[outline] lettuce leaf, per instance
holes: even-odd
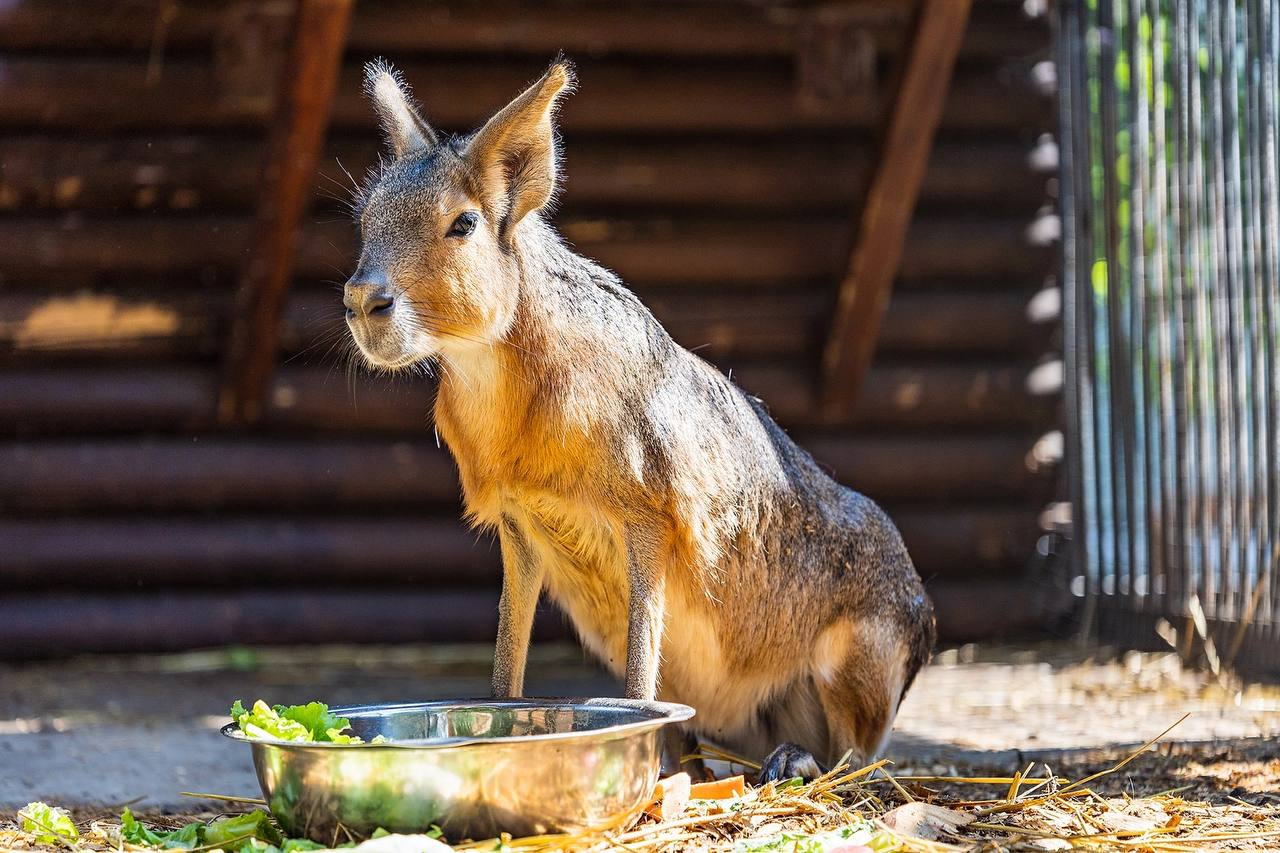
[[[46,844],[53,844],[63,841],[75,842],[79,837],[79,833],[67,810],[50,806],[43,802],[38,801],[30,803],[18,812],[22,829],[35,835],[38,842]]]
[[[219,818],[208,824],[194,822],[169,832],[156,832],[137,821],[127,807],[121,815],[122,828],[121,833],[122,839],[132,844],[167,849],[219,848],[234,853],[274,850],[298,851],[322,849],[322,845],[310,846],[313,842],[301,840],[286,842],[265,811],[257,810],[240,815]]]
[[[278,848],[285,842],[279,831],[271,822],[267,811],[254,810],[238,816],[220,818],[205,826],[204,831],[204,843],[230,850],[239,848],[239,842],[251,839],[258,839]]]
[[[165,832],[157,832],[139,823],[126,806],[121,816],[122,827],[121,832],[122,839],[132,844],[170,849],[189,849],[203,845],[205,825],[201,823],[190,823],[176,830]]]
[[[350,726],[350,720],[331,713],[327,705],[319,702],[290,706],[278,705],[270,706],[258,699],[247,712],[239,699],[231,707],[231,715],[245,735],[252,737],[297,742],[321,742],[358,744],[364,742],[357,736],[345,733]]]

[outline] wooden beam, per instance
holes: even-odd
[[[168,433],[214,429],[217,376],[198,365],[168,363],[154,366],[134,362],[122,365],[10,367],[0,371],[0,434],[37,435],[146,432]],[[879,363],[866,378],[867,398],[853,411],[847,425],[865,430],[1049,429],[1058,422],[1055,396],[1038,394],[1027,388],[1027,360],[960,361],[911,359],[908,363]],[[430,382],[402,383],[371,377],[348,388],[340,372],[320,365],[312,367],[287,367],[277,372],[263,420],[263,429],[283,432],[360,433],[420,437],[435,394]],[[763,399],[777,420],[793,428],[814,426],[816,403],[809,359],[771,360],[764,362],[740,362],[734,367],[733,382]]]
[[[641,74],[634,63],[601,61],[581,70],[588,82],[562,116],[565,134],[699,134],[764,133],[799,135],[801,131],[871,130],[881,125],[884,99],[874,88],[818,109],[797,96],[794,81],[773,63],[649,64]],[[161,76],[154,85],[148,84],[141,60],[134,64],[90,52],[58,55],[6,54],[0,81],[0,127],[14,130],[79,131],[97,136],[126,131],[163,132],[214,130],[234,131],[264,127],[272,117],[271,107],[252,97],[227,97],[215,65],[200,56],[166,55]],[[420,102],[428,105],[433,125],[448,131],[471,131],[511,97],[512,81],[528,80],[545,67],[547,56],[515,57],[416,54],[396,62]],[[993,64],[981,64],[958,73],[943,115],[943,128],[961,133],[1006,134],[1048,125],[1055,119],[1051,101],[1019,75],[1008,74]],[[355,59],[346,65],[333,104],[332,126],[373,136],[377,120],[361,93],[362,65]]]
[[[738,217],[701,211],[681,216],[630,215],[561,217],[557,226],[578,251],[620,274],[630,287],[642,291],[719,286],[738,289],[792,287],[796,283],[829,282],[840,277],[847,266],[848,216],[825,216],[820,213]],[[176,281],[180,275],[202,281],[224,281],[240,270],[255,235],[251,218],[218,213],[181,216],[119,214],[65,217],[52,229],[47,216],[0,215],[0,270],[21,271],[22,285],[55,284],[65,292],[81,282],[129,278]],[[1032,244],[1026,239],[1027,217],[974,214],[985,207],[970,204],[965,214],[944,213],[912,221],[908,238],[912,251],[901,259],[897,278],[925,284],[971,279],[986,283],[1039,282],[1053,266],[1053,246]],[[356,254],[355,230],[344,216],[307,224],[299,230],[296,275],[315,281],[333,277],[336,265],[349,265]],[[1,293],[20,281],[16,274],[5,278]]]
[[[504,1],[458,3],[445,0],[382,0],[363,4],[351,27],[350,47],[367,55],[524,55],[541,61],[561,50],[578,59],[618,56],[675,58],[792,59],[808,23],[815,17],[837,13],[841,20],[866,32],[882,52],[898,52],[915,3],[907,0],[826,4],[768,3],[740,4],[728,15],[723,3],[663,2],[658,10],[652,4],[584,2],[532,4]],[[169,8],[175,13],[165,33],[165,48],[172,53],[204,50],[219,37],[235,6],[220,0],[135,0],[113,4],[109,14],[86,14],[74,0],[8,0],[0,6],[0,51],[14,54],[58,51],[149,52],[154,41],[157,17]],[[966,58],[1002,61],[1047,50],[1047,32],[1039,22],[1023,16],[1017,3],[988,3],[973,12],[981,24],[968,33],[961,51]]]
[[[319,152],[323,144],[335,86],[338,79],[354,0],[297,0],[292,39],[283,70],[276,115],[271,130],[255,233],[249,259],[242,280],[226,355],[224,378],[219,392],[218,417],[223,424],[251,424],[261,417],[264,399],[271,380],[277,350],[280,318],[293,271],[299,221],[314,195]]]
[[[343,642],[383,643],[476,642],[490,650],[497,627],[497,589],[424,588],[422,584],[401,588],[317,590],[310,586],[205,591],[173,589],[154,590],[7,592],[0,600],[0,658],[17,659],[85,652],[97,653],[153,651],[237,645],[317,644]],[[1009,580],[936,580],[927,586],[938,613],[938,628],[941,642],[961,642],[1038,632],[1051,622],[1052,611],[1041,603],[1044,591],[1011,576]],[[565,619],[549,605],[542,605],[535,616],[534,640],[565,639]]]
[[[500,576],[498,549],[491,539],[468,530],[452,508],[388,517],[384,503],[371,510],[336,510],[306,514],[261,512],[212,516],[177,514],[59,516],[51,518],[0,518],[0,552],[6,555],[0,574],[6,593],[18,589],[136,589],[139,585],[192,586],[197,587],[308,584],[318,587],[356,580],[367,586],[413,582],[456,587],[495,586]],[[921,576],[989,577],[1025,564],[1035,549],[1037,505],[1020,498],[1014,502],[970,502],[958,507],[888,505]]]
[[[838,421],[848,418],[873,355],[881,322],[901,260],[905,238],[924,177],[959,46],[966,27],[971,0],[922,0],[883,137],[880,159],[871,179],[846,274],[839,286],[836,309],[823,355],[821,408],[824,419]]]
[[[191,512],[327,512],[339,517],[378,506],[422,516],[434,510],[448,517],[457,515],[460,489],[450,456],[427,438],[416,443],[387,436],[316,436],[303,443],[289,437],[185,436],[139,439],[135,437],[0,441],[0,512],[29,516],[59,513]],[[1036,433],[1017,429],[972,435],[857,434],[846,431],[795,435],[833,475],[884,504],[983,498],[1009,502],[1025,499],[1029,507],[1052,487],[1049,463],[1032,470],[1027,461]]]

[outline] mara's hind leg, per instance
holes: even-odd
[[[873,760],[885,746],[906,681],[915,672],[911,668],[912,644],[897,623],[879,620],[857,622],[841,620],[824,631],[815,647],[812,683],[826,725],[827,743],[810,745],[802,741],[781,743],[765,760],[760,776],[762,782],[799,776],[811,780],[848,753],[854,767]]]

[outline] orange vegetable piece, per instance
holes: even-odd
[[[682,815],[690,797],[691,780],[687,773],[680,772],[657,782],[650,802],[645,809],[645,813],[658,820],[664,821],[675,819]]]
[[[743,774],[709,782],[703,782],[692,785],[688,796],[692,799],[724,799],[743,795],[745,791],[745,780]]]

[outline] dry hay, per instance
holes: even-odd
[[[1205,795],[1205,781],[1141,797],[1113,791],[1117,772],[1128,766],[1146,781],[1159,782],[1173,752],[1160,753],[1151,749],[1169,730],[1125,757],[1071,781],[1032,764],[1010,776],[891,774],[887,760],[853,770],[843,763],[816,781],[748,787],[742,796],[721,800],[695,799],[676,804],[664,820],[654,807],[617,826],[582,834],[493,839],[456,845],[456,850],[509,850],[524,853],[565,850],[598,853],[620,851],[770,850],[815,853],[820,850],[928,853],[947,851],[1082,850],[1160,851],[1280,849],[1280,794]],[[0,824],[0,850],[150,850],[120,841],[119,822],[91,815],[77,822],[82,835],[78,842],[44,846],[12,824]],[[843,827],[857,831],[843,847],[832,840]],[[710,750],[706,758],[730,759],[751,768],[751,763]],[[174,818],[149,821],[171,829]]]

